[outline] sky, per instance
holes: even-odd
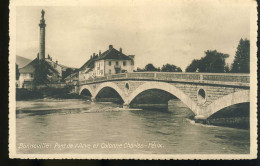
[[[95,5],[75,6],[22,6],[16,7],[16,54],[31,59],[36,58],[39,48],[39,24],[41,16],[41,10],[45,9],[46,31],[46,57],[49,53],[53,60],[58,60],[59,63],[70,67],[81,67],[90,57],[94,53],[103,52],[107,50],[109,45],[113,45],[115,49],[121,48],[126,55],[135,55],[135,67],[143,68],[146,64],[151,63],[158,67],[162,67],[163,64],[169,63],[181,67],[183,71],[194,59],[199,59],[204,56],[205,50],[216,50],[230,55],[227,61],[230,65],[234,58],[237,46],[241,38],[250,38],[250,8],[243,3],[224,3],[215,0],[207,1],[191,1],[187,0],[183,1],[172,1],[166,0],[160,1],[142,1],[142,3],[132,0],[127,3],[114,5],[107,5],[96,3]]]

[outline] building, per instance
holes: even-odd
[[[36,71],[43,70],[42,68],[44,68],[47,72],[47,76],[48,82],[54,82],[56,83],[61,81],[64,76],[63,75],[68,69],[75,70],[57,63],[59,62],[57,61],[54,62],[50,56],[49,54],[47,58],[45,56],[45,28],[46,26],[44,16],[45,13],[43,9],[41,12],[41,18],[39,26],[40,28],[39,48],[39,52],[36,58],[19,70],[20,75],[19,80],[19,88],[32,88],[33,84],[33,81],[35,78]],[[38,67],[42,67],[39,70]]]
[[[77,84],[78,80],[78,72],[75,72],[71,74],[64,79],[65,83],[68,84]]]
[[[90,78],[94,78],[95,76],[94,70],[95,60],[98,58],[98,54],[97,56],[94,52],[92,57],[92,55],[91,54],[91,58],[79,68],[78,75],[78,80],[85,80]]]
[[[35,77],[35,73],[38,67],[40,67],[40,63],[42,63],[42,64],[48,72],[47,74],[47,78],[49,82],[60,82],[60,81],[62,78],[62,72],[67,69],[66,68],[58,64],[58,61],[54,62],[50,59],[40,59],[40,57],[38,55],[37,58],[36,58],[24,67],[20,69],[19,70],[20,75],[19,80],[19,84],[20,84],[19,88],[27,88],[32,86],[33,85],[33,81]],[[41,70],[43,69],[39,69],[37,70]]]
[[[114,74],[130,72],[133,72],[134,68],[134,55],[126,55],[122,52],[122,48],[119,49],[119,51],[114,48],[113,49],[113,45],[109,45],[109,49],[103,53],[102,54],[100,50],[98,55],[94,53],[91,57],[79,70],[79,79],[80,81],[85,80],[92,78],[104,76]]]
[[[134,68],[134,56],[132,55],[128,56],[124,54],[123,55],[122,49],[121,47],[119,51],[112,47],[114,46],[110,45],[109,44],[109,49],[99,56],[95,61],[95,65],[94,72],[97,77],[100,76],[102,76],[114,74],[129,72],[133,72]]]

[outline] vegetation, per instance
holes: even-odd
[[[246,39],[240,39],[235,56],[235,58],[232,64],[231,68],[231,72],[236,73],[249,73],[250,71],[250,41]]]
[[[163,72],[182,72],[181,68],[171,64],[166,63],[168,64],[163,65],[162,69],[160,70]]]
[[[146,65],[144,69],[146,71],[159,71],[161,70],[155,67],[154,66],[154,65],[150,63]]]
[[[22,89],[17,88],[16,91],[16,99],[17,101],[22,100],[42,99],[43,98],[52,98],[69,99],[74,99],[79,98],[81,97],[77,94],[71,93],[71,91],[73,87],[71,86],[67,86],[63,88],[46,87],[42,88],[36,88],[32,90],[22,88]]]
[[[39,99],[43,98],[43,94],[41,92],[33,90],[30,90],[22,88],[23,89],[19,88],[16,88],[16,99],[17,101],[24,100]]]
[[[138,68],[137,67],[137,72],[153,71],[156,71],[161,72],[159,71],[166,72],[182,72],[181,68],[176,66],[172,64],[168,64],[168,63],[162,66],[162,68],[158,67],[157,69],[153,64],[150,63],[146,65],[144,69]]]
[[[229,72],[236,73],[249,73],[250,71],[250,41],[246,39],[240,39],[237,49],[236,53],[235,58],[231,66],[231,68],[225,61],[227,57],[228,59],[229,55],[227,54],[221,53],[214,50],[212,51],[208,50],[205,52],[205,56],[200,59],[194,59],[190,65],[186,68],[186,72],[202,72],[221,73],[225,73]]]
[[[39,90],[43,95],[45,97],[54,98],[69,99],[74,98],[72,99],[76,98],[79,98],[79,96],[80,95],[71,93],[71,91],[73,87],[71,86],[67,86],[63,88],[46,87],[39,89]]]
[[[48,68],[48,67],[45,62],[44,60],[39,60],[38,64],[36,66],[34,75],[34,79],[33,81],[35,85],[39,85],[48,83],[50,82],[48,78],[48,75],[51,75],[51,73]]]
[[[225,59],[229,57],[229,55],[227,54],[222,53],[215,51],[217,50],[210,51],[212,50],[207,50],[205,53],[205,57],[203,57],[199,60],[193,60],[191,64],[186,68],[186,72],[205,72],[218,73],[222,73],[226,72],[227,68],[227,63],[226,65]]]

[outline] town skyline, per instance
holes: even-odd
[[[16,54],[23,57],[31,59],[36,58],[39,48],[39,31],[38,26],[40,18],[40,12],[43,8],[46,13],[46,56],[49,54],[61,64],[71,67],[79,68],[88,60],[93,53],[103,52],[108,50],[108,45],[113,45],[115,49],[122,48],[125,55],[135,55],[135,68],[139,67],[143,68],[146,64],[151,63],[160,68],[163,64],[170,63],[182,68],[183,72],[193,59],[199,59],[205,55],[203,51],[210,50],[216,50],[230,55],[226,62],[231,64],[234,58],[237,46],[241,38],[250,38],[249,20],[250,16],[249,9],[238,5],[229,8],[221,6],[208,7],[202,7],[194,8],[195,4],[191,4],[194,11],[187,14],[184,11],[191,7],[183,4],[174,8],[164,6],[159,9],[152,7],[143,9],[139,7],[131,7],[127,6],[123,8],[111,7],[83,7],[79,9],[76,7],[17,7],[17,47]],[[210,14],[212,17],[208,18],[203,14]],[[152,13],[148,9],[154,9]],[[133,18],[134,15],[139,18]],[[196,17],[196,19],[191,18]]]

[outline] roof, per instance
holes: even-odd
[[[38,63],[37,60],[37,58],[35,58],[35,59],[30,62],[30,63],[23,67],[24,68],[19,69],[19,73],[34,73],[35,70]]]
[[[93,59],[89,59],[86,63],[82,65],[82,68],[81,66],[79,70],[83,69],[84,68],[94,68],[94,63],[97,58],[91,58]]]
[[[73,73],[69,75],[65,78],[65,80],[69,79],[73,77],[77,77],[77,73],[78,74],[76,71],[75,73]]]
[[[85,68],[90,68],[90,69],[94,68],[94,62],[100,60],[104,60],[108,59],[113,60],[134,60],[132,59],[128,56],[117,50],[113,48],[110,49],[101,54],[100,56],[96,57],[93,58],[88,60],[85,64],[82,65],[79,70],[81,70]]]
[[[20,73],[34,73],[38,64],[38,59],[36,58],[29,63],[29,64],[24,67],[20,69],[19,70]],[[44,61],[43,61],[44,63],[48,68],[49,69],[53,71],[54,72],[58,73],[58,71],[52,67],[49,63],[50,62]]]
[[[78,68],[69,67],[64,65],[62,65],[60,64],[55,62],[48,58],[45,58],[45,62],[46,61],[50,63],[54,63],[59,66],[66,69],[69,68],[74,70]]]
[[[118,60],[132,60],[131,58],[119,51],[113,48],[110,49],[101,54],[96,60],[103,60],[107,59]]]

